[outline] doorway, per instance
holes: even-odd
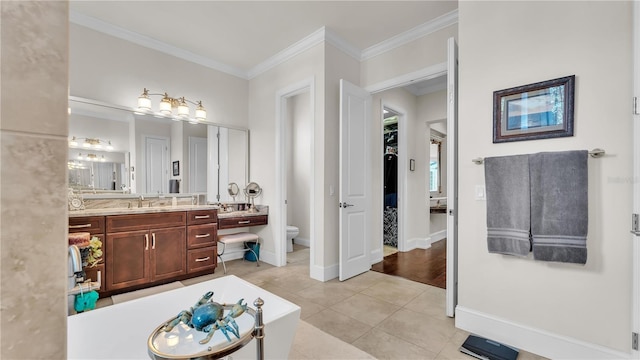
[[[314,78],[309,78],[279,90],[276,94],[276,158],[276,197],[278,201],[274,215],[276,266],[286,266],[288,258],[288,242],[308,246],[311,277],[318,279],[322,277],[313,262],[315,249],[314,200],[315,187],[314,174],[315,170],[314,153],[314,141],[313,134],[315,122],[315,103]],[[296,226],[298,232],[292,240],[288,240],[292,230],[288,225]],[[298,210],[293,207],[304,208],[306,213],[301,216],[292,216]],[[297,178],[296,167],[299,172],[304,174],[302,180]],[[297,113],[299,122],[294,121]],[[298,150],[302,154],[293,154]]]
[[[372,270],[401,277],[441,288],[446,288],[446,235],[447,231],[446,190],[446,138],[447,126],[446,111],[447,107],[446,74],[423,81],[416,81],[409,85],[383,91],[373,97],[382,101],[383,164],[383,232],[382,236],[383,260],[372,265]],[[395,158],[406,165],[390,178],[390,165],[394,165]],[[397,188],[398,200],[388,194],[394,193]],[[406,220],[396,222],[395,214]],[[397,179],[398,184],[390,183],[389,179],[393,180]],[[389,153],[394,153],[393,160]],[[396,249],[390,248],[397,244]]]
[[[308,90],[289,96],[286,102],[285,149],[286,165],[286,206],[287,210],[286,217],[286,246],[287,263],[297,262],[300,258],[309,257],[310,235],[310,215],[311,171],[310,166],[311,150],[310,146],[311,128],[310,98]]]
[[[383,147],[384,151],[383,160],[383,199],[384,203],[383,208],[383,257],[398,253],[398,162],[399,128],[399,118],[400,114],[387,107],[383,107],[383,117],[382,121],[383,131]]]

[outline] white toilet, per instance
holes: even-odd
[[[299,233],[299,229],[295,226],[288,225],[287,228],[287,252],[292,252],[293,250],[293,240]]]

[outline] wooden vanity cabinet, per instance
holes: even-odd
[[[195,210],[187,212],[187,273],[195,273],[210,270],[212,273],[217,265],[217,210],[212,209],[210,210]]]
[[[251,226],[264,225],[268,224],[268,215],[257,215],[253,216],[248,216],[226,217],[218,219],[219,223],[219,229],[226,229]]]
[[[106,290],[111,291],[146,284],[178,277],[187,273],[186,260],[186,212],[166,212],[160,213],[106,216],[106,283]]]

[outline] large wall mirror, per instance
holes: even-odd
[[[247,184],[249,177],[249,129],[207,122],[195,124],[137,113],[127,108],[84,98],[70,97],[69,104],[69,158],[68,165],[69,187],[86,194],[107,194],[111,193],[128,194],[164,195],[170,193],[207,194],[207,202],[231,201],[227,191],[229,183]]]

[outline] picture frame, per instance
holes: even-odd
[[[497,143],[565,137],[573,136],[574,124],[574,109],[575,75],[564,77],[512,88],[497,91],[493,92],[493,143]]]
[[[179,161],[173,161],[172,166],[173,164],[173,176],[179,176],[180,172],[179,171]]]

